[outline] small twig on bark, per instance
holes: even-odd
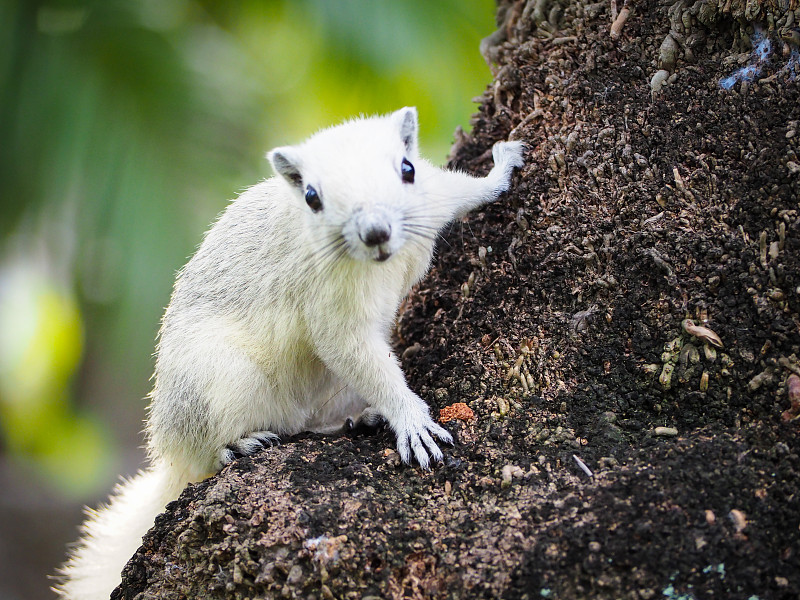
[[[616,41],[620,38],[625,23],[630,15],[630,10],[626,3],[620,10],[613,22],[610,29],[610,35],[612,39]]]

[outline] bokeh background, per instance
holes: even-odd
[[[51,598],[46,577],[63,558],[65,544],[76,538],[82,505],[101,502],[120,475],[136,472],[144,458],[141,435],[156,332],[175,275],[218,212],[242,189],[271,174],[264,152],[277,145],[297,142],[322,127],[360,113],[388,112],[409,104],[420,109],[422,150],[433,162],[444,163],[456,126],[468,127],[473,97],[481,93],[492,76],[478,51],[479,40],[494,30],[493,0],[241,0],[234,2],[203,0],[0,0],[0,600]]]

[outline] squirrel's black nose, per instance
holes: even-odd
[[[359,237],[366,246],[373,247],[386,242],[390,239],[391,233],[391,227],[388,225],[384,226],[380,226],[372,227],[363,232],[359,232]]]

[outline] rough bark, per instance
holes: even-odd
[[[234,464],[208,481],[191,487],[161,516],[128,566],[114,598],[689,598],[796,598],[800,587],[800,469],[797,412],[800,406],[800,115],[798,2],[786,1],[570,2],[531,0],[500,5],[501,28],[481,49],[496,63],[495,80],[483,95],[471,135],[458,134],[452,164],[485,173],[493,141],[510,137],[528,142],[527,164],[504,199],[453,227],[444,239],[432,273],[410,297],[398,323],[397,341],[411,385],[437,410],[464,401],[474,412],[473,419],[448,423],[459,439],[443,464],[429,473],[399,465],[389,433],[363,438],[304,436]]]

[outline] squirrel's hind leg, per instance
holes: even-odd
[[[245,456],[251,456],[264,449],[280,443],[280,437],[269,431],[258,431],[242,438],[234,443],[227,445],[220,453],[220,462],[223,467],[236,459]]]
[[[388,423],[384,417],[374,408],[368,407],[361,414],[357,419],[349,418],[345,420],[343,431],[347,434],[362,435],[373,435],[383,430]]]
[[[307,425],[308,430],[316,433],[331,434],[341,434],[349,431],[348,422],[353,423],[360,421],[367,405],[363,398],[348,387],[336,381],[331,387],[333,391],[314,409]]]

